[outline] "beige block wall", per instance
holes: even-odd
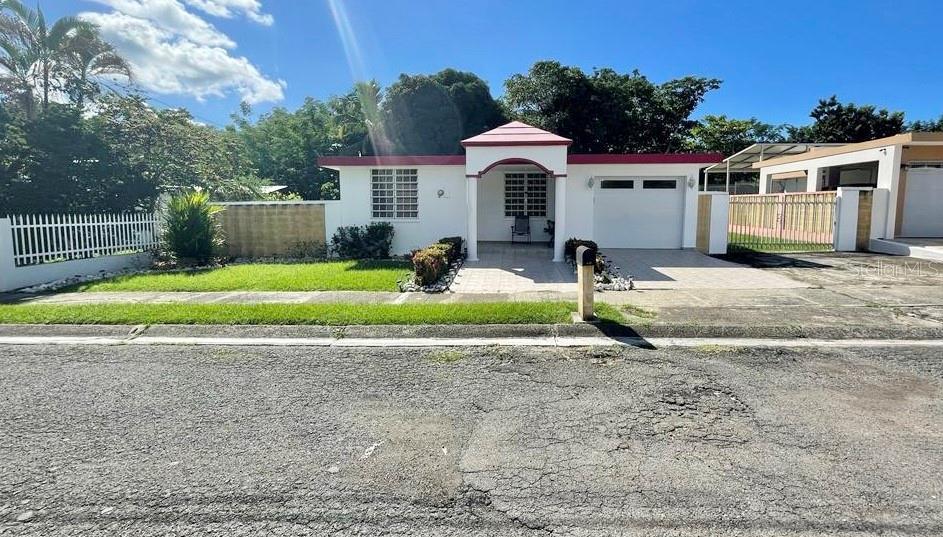
[[[309,246],[315,244],[322,246],[326,244],[325,208],[324,204],[285,202],[266,203],[222,204],[224,209],[218,216],[225,238],[224,251],[226,255],[237,257],[256,257],[287,256],[297,253],[302,243]]]
[[[857,226],[856,246],[859,251],[868,251],[870,246],[871,224],[873,203],[873,191],[859,191],[859,198]]]
[[[696,249],[704,253],[708,253],[710,244],[710,228],[711,216],[712,196],[704,195],[699,197],[698,202],[698,208],[696,234]]]

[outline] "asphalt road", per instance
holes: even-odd
[[[0,535],[544,535],[939,535],[943,533],[943,363],[938,349],[852,350],[751,350],[708,347],[690,350],[489,348],[453,350],[191,347],[55,347],[0,347]]]

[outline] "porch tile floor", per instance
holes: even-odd
[[[450,291],[456,293],[515,293],[540,291],[575,292],[576,274],[568,263],[552,263],[552,249],[543,244],[527,243],[519,244],[479,242],[479,262],[467,262],[458,273]]]

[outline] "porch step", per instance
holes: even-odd
[[[943,262],[943,249],[923,247],[885,239],[871,239],[869,249],[874,252],[893,255],[906,256],[932,261]]]

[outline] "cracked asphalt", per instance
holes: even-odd
[[[750,535],[943,535],[943,362],[937,349],[784,350],[707,347],[687,350],[512,348],[454,350],[225,347],[7,347],[0,349],[0,535],[174,535]]]

